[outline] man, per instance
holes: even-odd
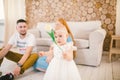
[[[38,57],[38,55],[36,54],[30,54],[34,52],[32,51],[35,51],[35,44],[36,44],[34,35],[30,33],[27,33],[28,25],[27,27],[27,22],[25,20],[21,19],[20,18],[17,22],[17,24],[16,28],[17,32],[14,34],[13,35],[8,42],[8,43],[4,48],[0,49],[0,66],[2,62],[4,57],[17,63],[15,68],[12,73],[9,73],[1,77],[0,76],[0,80],[12,80],[19,75],[25,73],[23,72],[34,64]],[[8,50],[10,50],[14,44],[15,46],[16,44],[17,50],[18,48],[19,53],[13,52]]]

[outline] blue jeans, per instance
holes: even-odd
[[[46,62],[46,58],[48,57],[45,56],[41,56],[43,57],[39,57],[33,67],[34,67],[35,70],[38,68],[46,70],[49,64]]]

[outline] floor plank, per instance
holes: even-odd
[[[112,62],[113,75],[114,80],[120,80],[120,59],[119,59],[116,61]]]
[[[82,80],[120,80],[120,58],[119,60],[115,60],[110,63],[108,61],[108,55],[104,55],[102,58],[102,60],[100,66],[96,67],[86,66],[81,65],[77,65],[79,71],[81,76]],[[44,73],[42,72],[37,72],[32,69],[34,68],[31,68],[28,70],[22,75],[15,80],[42,80],[42,79],[44,75]],[[0,66],[0,70],[4,73],[2,74],[5,74],[12,71],[16,64],[13,62],[6,59],[5,59],[1,67]]]

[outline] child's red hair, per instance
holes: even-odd
[[[62,24],[64,25],[67,30],[69,35],[71,36],[73,43],[73,45],[75,45],[75,41],[71,31],[69,28],[69,26],[68,26],[66,21],[62,18],[59,18],[58,21]],[[73,56],[75,59],[76,55],[76,51],[73,51]]]

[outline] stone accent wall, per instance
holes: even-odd
[[[116,13],[116,0],[26,0],[26,18],[28,21],[30,27],[36,26],[35,25],[39,22],[50,22],[54,21],[59,18],[62,17],[66,20],[69,21],[86,21],[97,20],[101,20],[102,24],[102,28],[103,28],[107,31],[107,35],[104,44],[104,50],[108,51],[109,49],[110,39],[110,35],[115,33],[115,29]]]

